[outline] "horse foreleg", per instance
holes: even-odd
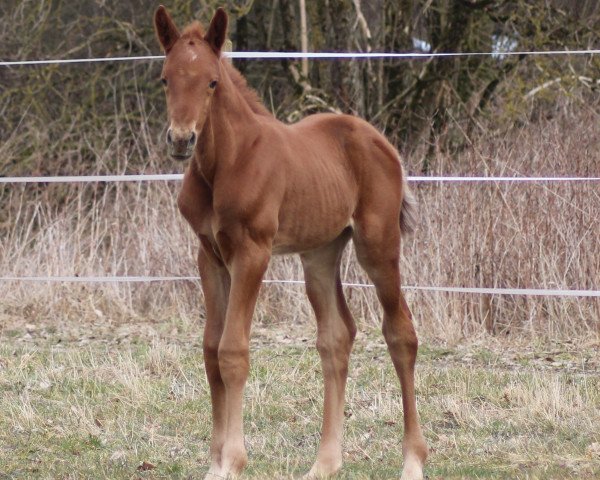
[[[198,263],[205,300],[206,318],[203,340],[203,348],[205,368],[210,389],[212,409],[212,431],[210,449],[211,464],[206,478],[211,479],[221,471],[221,452],[225,440],[226,428],[225,405],[225,389],[218,362],[218,349],[223,330],[230,287],[230,276],[223,263],[212,254],[212,248],[201,246],[198,258]]]
[[[269,249],[260,247],[251,240],[236,244],[236,250],[229,254],[228,270],[231,276],[231,287],[223,332],[218,349],[218,363],[225,390],[225,407],[226,429],[225,439],[221,452],[221,468],[220,473],[221,477],[236,476],[243,470],[247,462],[247,453],[244,445],[242,412],[244,387],[249,373],[249,341],[251,321],[263,276],[269,261]]]

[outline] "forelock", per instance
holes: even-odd
[[[182,38],[192,38],[203,39],[205,35],[204,30],[202,26],[198,21],[194,21],[189,25],[185,27],[182,34]]]

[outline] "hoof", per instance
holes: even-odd
[[[330,478],[338,473],[341,469],[341,465],[337,466],[325,467],[315,464],[308,473],[301,477],[302,480],[319,480],[326,479]]]
[[[422,465],[420,461],[413,457],[406,460],[404,466],[400,480],[423,480],[424,478]]]

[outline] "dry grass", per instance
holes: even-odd
[[[600,257],[597,253],[597,239],[600,228],[600,199],[595,182],[531,184],[418,184],[414,186],[420,203],[420,226],[415,236],[404,243],[404,282],[409,285],[589,289],[599,289]],[[157,182],[133,184],[1,186],[0,199],[4,207],[1,220],[0,271],[6,276],[65,275],[169,275],[195,276],[196,241],[174,207],[178,185]],[[524,297],[408,292],[422,338],[453,345],[463,340],[493,335],[551,339],[596,337],[600,332],[600,300],[594,299]],[[5,325],[27,321],[38,324],[52,324],[63,318],[84,322],[101,321],[111,325],[179,319],[187,326],[198,318],[201,301],[199,285],[194,282],[133,285],[52,285],[14,282],[0,284],[3,298],[0,313]],[[439,151],[433,166],[435,173],[510,175],[592,175],[600,170],[598,116],[592,109],[573,114],[563,113],[557,119],[530,125],[503,138],[481,139],[455,157]],[[271,286],[264,288],[257,312],[257,318],[293,322],[312,315],[301,286]],[[380,315],[373,291],[366,289],[348,289],[349,302],[358,319],[378,326]],[[302,279],[300,263],[293,257],[274,258],[268,278]],[[149,161],[148,171],[172,171],[173,164],[159,166],[160,150],[147,132],[139,136],[140,149],[154,152]],[[108,140],[109,151],[97,151],[99,171],[105,168],[102,160],[114,156],[124,172],[129,148]],[[349,251],[343,264],[343,278],[350,282],[369,282]],[[409,158],[409,167],[418,168]],[[565,128],[572,122],[577,128]]]
[[[0,423],[0,478],[200,478],[207,468],[210,421],[209,397],[199,348],[188,336],[199,337],[201,326],[193,325],[187,335],[171,336],[171,322],[166,321],[141,332],[132,327],[126,337],[111,331],[78,327],[74,322],[65,322],[54,331],[32,327],[9,331],[0,342]],[[425,433],[433,452],[427,470],[430,479],[489,478],[557,479],[594,478],[600,474],[600,436],[596,428],[600,420],[600,365],[595,352],[599,345],[555,344],[551,350],[498,343],[488,345],[474,344],[456,349],[423,347],[417,377],[419,405]],[[246,392],[245,424],[251,464],[244,478],[294,478],[308,469],[318,443],[322,396],[322,386],[318,356],[313,347],[314,327],[258,324],[252,344],[252,369]],[[400,470],[401,404],[397,380],[377,328],[361,328],[351,364],[346,407],[345,466],[339,479],[396,478]],[[145,472],[138,469],[145,461],[155,467]]]

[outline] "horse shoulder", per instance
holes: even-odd
[[[181,213],[197,235],[207,234],[210,233],[210,224],[213,211],[212,204],[212,193],[210,188],[202,176],[196,170],[193,163],[191,164],[184,175],[183,184],[177,199],[177,204]]]
[[[228,237],[235,243],[240,236],[247,235],[258,243],[269,243],[276,233],[278,226],[278,216],[285,186],[285,169],[277,167],[277,149],[275,143],[269,148],[268,143],[261,140],[260,145],[255,145],[247,150],[230,169],[220,171],[213,185],[213,207],[215,219],[214,225],[216,238]]]

